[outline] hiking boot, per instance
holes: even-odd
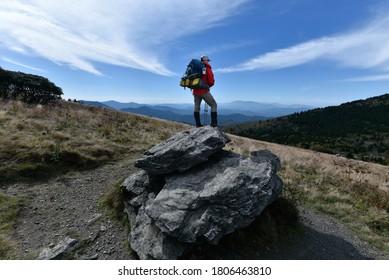
[[[217,112],[211,112],[211,126],[213,127],[217,127],[218,125],[217,116]]]
[[[198,112],[194,112],[195,124],[197,128],[200,127],[202,127],[202,125],[200,121],[200,113]]]

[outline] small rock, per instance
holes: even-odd
[[[50,260],[59,258],[64,252],[69,251],[72,249],[77,242],[78,241],[69,237],[66,237],[65,239],[58,243],[59,244],[52,248],[45,248],[38,257],[37,259],[40,260]]]
[[[102,214],[100,213],[96,213],[98,214],[94,214],[87,222],[88,225],[91,225],[92,224],[100,218],[102,217]]]
[[[89,260],[97,260],[99,258],[98,254],[95,254],[91,256],[90,255]]]

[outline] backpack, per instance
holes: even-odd
[[[191,89],[209,89],[209,87],[202,79],[202,75],[206,73],[206,68],[205,66],[200,60],[196,59],[192,59],[189,63],[185,72],[184,76],[181,78],[180,85],[181,86],[185,88],[187,87]]]

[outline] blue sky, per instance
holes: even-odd
[[[322,107],[388,93],[389,75],[389,1],[373,0],[171,0],[117,0],[113,1],[93,0],[64,1],[60,0],[0,0],[0,66],[8,70],[19,71],[45,76],[64,90],[64,98],[71,98],[101,101],[112,100],[153,104],[160,103],[193,103],[190,91],[179,87],[179,81],[190,59],[206,54],[210,57],[216,80],[212,93],[219,103],[239,100],[286,104],[304,104]]]

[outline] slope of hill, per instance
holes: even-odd
[[[101,205],[106,204],[120,210],[120,184],[126,176],[134,172],[133,161],[149,148],[179,131],[189,129],[188,125],[129,114],[118,111],[62,101],[53,106],[29,105],[13,101],[0,103],[0,178],[0,258],[15,258],[26,259],[35,258],[43,248],[57,243],[67,236],[75,237],[79,242],[74,252],[64,258],[88,259],[121,259],[132,258],[125,246],[127,237],[126,226],[111,217],[119,216]],[[245,155],[260,148],[270,149],[281,158],[282,168],[279,174],[285,184],[283,196],[299,207],[309,208],[335,217],[347,225],[354,233],[342,234],[337,222],[316,214],[312,210],[300,212],[303,218],[316,221],[305,227],[315,244],[311,244],[315,249],[307,251],[306,235],[293,234],[291,244],[297,239],[301,241],[300,248],[307,258],[389,258],[388,220],[389,198],[389,174],[385,166],[347,159],[296,148],[231,136],[234,140],[225,148]],[[340,243],[346,254],[340,256],[333,250],[332,240],[348,240]],[[354,238],[355,234],[379,249],[369,246],[368,252],[355,254],[354,249],[367,250],[366,245]],[[267,224],[260,227],[251,237],[271,226],[274,220],[265,220]],[[312,224],[329,227],[314,230]],[[324,249],[334,255],[321,255]],[[279,251],[284,252],[282,245],[275,245]],[[259,251],[250,256],[260,258]],[[300,258],[297,253],[287,258]],[[277,212],[279,218],[286,213]]]
[[[124,154],[139,152],[155,144],[176,132],[183,129],[183,124],[171,122],[167,125],[162,122],[139,116],[128,114],[108,108],[104,108],[63,101],[59,102],[52,106],[30,105],[21,102],[11,101],[7,103],[1,101],[0,122],[0,165],[1,181],[45,176],[68,170],[86,169],[117,160]]]
[[[247,137],[277,143],[296,146],[323,152],[335,154],[340,154],[352,158],[361,159],[386,164],[389,162],[389,94],[376,97],[347,103],[338,106],[334,106],[302,112],[262,122],[257,122],[233,126],[226,128],[228,132]]]

